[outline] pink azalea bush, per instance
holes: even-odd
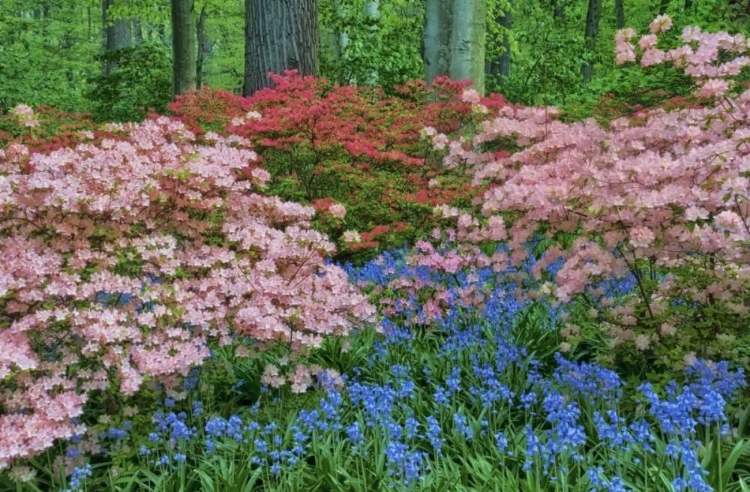
[[[335,251],[332,243],[309,226],[314,209],[256,193],[270,179],[267,171],[252,165],[257,157],[243,138],[206,134],[202,145],[181,123],[162,117],[136,125],[113,127],[113,138],[39,154],[17,143],[0,152],[0,413],[0,470],[18,459],[31,457],[85,429],[74,424],[93,391],[114,391],[133,396],[150,379],[173,389],[191,368],[201,364],[210,354],[209,343],[236,344],[247,353],[283,342],[296,354],[319,345],[327,335],[344,336],[356,321],[369,320],[374,311],[364,296],[348,283],[344,270],[323,261]],[[300,377],[297,386],[311,381]],[[251,339],[250,347],[238,344]]]
[[[553,242],[563,237],[574,237],[570,245],[556,242],[533,268],[541,286],[534,295],[551,298],[557,303],[578,302],[587,307],[591,321],[606,332],[618,356],[644,360],[673,370],[695,359],[696,350],[703,357],[721,357],[747,364],[749,355],[736,341],[750,320],[748,291],[750,276],[748,241],[750,233],[750,90],[738,89],[733,80],[750,63],[749,42],[743,35],[709,34],[689,26],[682,34],[683,45],[670,50],[660,49],[659,36],[671,27],[671,19],[662,15],[651,24],[651,33],[635,41],[635,31],[627,28],[617,34],[616,53],[619,64],[639,59],[643,66],[670,62],[697,81],[696,97],[703,98],[704,106],[667,111],[644,111],[635,118],[620,118],[605,128],[590,120],[574,123],[559,122],[556,108],[502,108],[483,123],[481,131],[470,140],[450,142],[429,128],[425,133],[436,149],[445,149],[445,161],[448,166],[467,165],[476,183],[491,183],[481,203],[481,217],[476,218],[443,208],[435,211],[460,227],[488,227],[498,239],[507,234],[511,261],[518,266],[529,254],[525,245],[536,233]],[[635,291],[619,303],[607,297],[604,280],[634,278]],[[474,254],[483,235],[469,236],[464,250],[452,253],[458,263]],[[482,149],[498,143],[521,148],[503,159]],[[416,261],[446,264],[447,260],[420,246]],[[578,326],[568,326],[565,350],[583,338]],[[564,262],[551,283],[541,282],[550,265],[560,260]],[[481,261],[504,266],[508,257],[479,255],[471,262]]]

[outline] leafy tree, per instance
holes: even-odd
[[[140,121],[145,117],[149,109],[164,113],[172,97],[172,66],[168,49],[158,44],[147,43],[140,46],[119,50],[113,53],[106,53],[97,58],[114,67],[107,73],[94,76],[89,79],[90,85],[86,94],[90,102],[90,107],[96,119],[102,121]]]
[[[95,54],[101,47],[100,34],[92,26],[97,18],[96,10],[79,2],[53,2],[38,0],[7,0],[0,3],[0,95],[0,110],[6,111],[17,104],[24,103],[34,106],[48,104],[68,110],[80,109],[86,105],[84,97],[85,80],[95,68],[92,62]]]
[[[421,49],[421,35],[425,10],[421,0],[380,0],[377,4],[377,15],[373,14],[376,2],[357,0],[321,0],[319,4],[321,39],[320,62],[320,74],[343,84],[380,85],[386,92],[393,93],[395,86],[424,76]]]

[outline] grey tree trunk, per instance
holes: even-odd
[[[201,12],[196,25],[197,49],[196,68],[196,88],[198,89],[202,88],[203,82],[203,76],[204,66],[208,50],[208,41],[206,38],[205,26],[206,16],[206,6],[204,5],[201,10]]]
[[[430,85],[437,76],[446,75],[455,80],[472,80],[473,86],[480,93],[484,93],[485,77],[485,51],[487,0],[425,0],[425,26],[423,36],[423,56],[426,68],[426,81]]]
[[[483,94],[485,83],[485,56],[487,0],[454,0],[453,25],[451,40],[452,51],[449,72],[451,79],[458,80],[472,80],[474,89]]]
[[[172,0],[171,5],[173,64],[173,96],[183,94],[196,87],[196,48],[194,16],[194,0]]]
[[[452,12],[452,5],[449,0],[425,0],[425,21],[423,33],[423,56],[426,73],[426,81],[429,86],[437,76],[448,75],[450,66],[451,48]]]
[[[601,17],[602,4],[602,0],[589,0],[585,28],[585,47],[589,54],[593,54],[596,46],[596,40],[598,33],[599,22]],[[593,75],[593,62],[589,61],[582,67],[582,73],[584,82],[589,82]]]
[[[250,95],[262,88],[270,87],[272,83],[268,77],[268,73],[281,73],[287,70],[296,69],[302,75],[317,75],[318,63],[317,58],[319,43],[316,0],[245,0],[246,34],[244,95]]]
[[[619,29],[623,29],[625,26],[625,22],[624,3],[623,5],[624,0],[615,0],[615,6],[616,28]]]
[[[115,0],[102,0],[102,20],[104,28],[103,31],[103,48],[105,52],[112,53],[132,46],[132,38],[131,23],[129,19],[117,19],[112,23],[110,20],[108,12],[109,8],[115,4]],[[105,61],[103,65],[104,74],[107,75],[116,68],[116,63]]]

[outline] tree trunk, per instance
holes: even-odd
[[[194,16],[194,0],[172,0],[171,5],[173,61],[173,96],[183,94],[196,87],[196,50]]]
[[[429,86],[437,76],[449,74],[451,51],[452,7],[449,0],[425,0],[425,21],[423,33],[423,56],[426,72],[426,81]]]
[[[380,16],[380,0],[366,0],[364,6],[364,12],[369,22],[371,22],[369,37],[372,38],[378,29],[377,22]],[[362,81],[365,85],[374,86],[378,84],[379,75],[376,67],[370,67],[367,73],[366,80]]]
[[[317,75],[317,57],[319,44],[316,0],[245,0],[246,28],[245,70],[244,95],[250,95],[262,88],[270,87],[272,83],[268,77],[269,73],[282,73],[287,70],[297,69],[301,76]]]
[[[510,38],[507,32],[503,36],[503,53],[498,56],[498,58],[490,63],[490,73],[504,77],[508,77],[510,74],[510,66],[511,62],[510,53]],[[509,10],[497,16],[495,22],[502,26],[505,30],[510,31],[512,28],[512,11]],[[511,9],[513,5],[512,2],[509,2]]]
[[[430,85],[436,76],[446,75],[455,80],[472,80],[473,86],[480,93],[484,93],[485,71],[485,48],[487,0],[426,0],[425,23],[423,38],[423,50],[426,69],[426,81]]]
[[[108,9],[115,4],[115,0],[102,0],[102,18],[104,29],[104,36],[103,43],[105,53],[113,53],[119,50],[132,46],[132,36],[130,19],[118,19],[111,23],[109,18]],[[109,61],[105,61],[103,65],[103,70],[106,76],[116,68],[116,63]]]
[[[196,72],[196,88],[198,89],[202,88],[203,82],[203,72],[207,51],[207,42],[205,30],[206,10],[205,4],[201,10],[196,27],[197,47]]]
[[[585,47],[589,55],[593,54],[596,46],[596,40],[598,33],[599,22],[601,17],[602,0],[589,0],[585,28]],[[593,75],[593,62],[587,62],[582,69],[582,73],[584,82],[589,82]]]
[[[335,33],[336,39],[335,49],[336,51],[335,55],[337,60],[340,61],[344,54],[347,45],[348,45],[349,40],[348,36],[345,32],[341,31]],[[343,15],[341,13],[340,0],[333,0],[333,5],[334,11],[337,17],[341,17]]]
[[[449,74],[452,80],[472,80],[474,88],[480,93],[484,94],[485,78],[485,57],[487,0],[474,0],[470,2],[466,0],[454,0],[453,25],[451,40],[452,50]]]
[[[615,0],[615,6],[616,28],[619,29],[623,29],[625,26],[625,22],[624,3],[623,5],[624,0]]]

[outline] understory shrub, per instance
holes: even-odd
[[[107,72],[90,77],[88,83],[87,97],[91,102],[92,113],[98,121],[119,122],[134,122],[143,120],[149,112],[164,113],[172,97],[171,57],[168,49],[160,44],[145,44],[134,47],[125,48],[99,55],[96,59],[110,67]]]
[[[478,112],[480,97],[461,97],[467,84],[438,79],[430,89],[421,82],[413,82],[398,88],[395,96],[387,96],[379,89],[334,85],[323,79],[298,76],[294,71],[272,76],[275,88],[260,90],[248,99],[207,89],[180,97],[169,107],[177,118],[199,132],[203,130],[225,131],[249,139],[273,178],[268,191],[283,198],[315,205],[319,212],[315,226],[338,242],[341,251],[336,260],[360,261],[374,255],[377,250],[415,242],[436,225],[431,212],[433,206],[444,204],[467,206],[482,192],[463,171],[441,168],[439,156],[420,136],[423,126],[429,125],[450,136],[469,135],[482,114]],[[500,108],[508,105],[500,95],[480,99],[487,108]],[[332,204],[343,204],[346,209],[346,218],[333,216],[326,211]],[[358,232],[357,241],[346,241],[345,231]]]
[[[363,322],[374,312],[339,267],[324,261],[335,249],[325,236],[311,229],[312,208],[255,193],[269,180],[268,172],[254,165],[256,157],[248,142],[236,136],[205,135],[200,146],[182,124],[164,117],[138,124],[112,126],[113,136],[94,144],[83,144],[46,153],[34,152],[22,144],[13,144],[0,153],[0,270],[0,469],[20,458],[29,458],[85,430],[83,415],[86,401],[103,394],[112,395],[115,403],[139,391],[147,381],[158,382],[171,391],[191,369],[210,357],[210,344],[235,345],[246,357],[278,344],[286,344],[295,355],[320,344],[325,336],[345,336],[354,321]],[[313,376],[302,366],[290,378],[296,390],[303,391]]]
[[[634,42],[635,32],[629,28],[618,33],[618,63],[634,61],[638,52],[643,66],[670,62],[696,80],[700,107],[646,110],[632,118],[618,118],[605,129],[592,120],[573,123],[558,122],[556,108],[504,108],[487,120],[471,142],[451,146],[444,160],[449,165],[467,165],[474,174],[474,183],[491,183],[480,205],[484,219],[444,207],[436,211],[467,231],[493,221],[499,235],[506,221],[510,260],[516,265],[527,257],[526,241],[540,234],[547,246],[532,275],[543,281],[547,266],[563,262],[552,274],[556,283],[541,283],[535,294],[559,303],[576,302],[585,307],[563,330],[567,337],[565,350],[597,335],[580,327],[580,322],[604,331],[611,343],[597,354],[603,362],[660,377],[699,358],[728,358],[733,364],[748,365],[748,306],[750,212],[748,175],[750,158],[750,91],[732,84],[732,78],[749,64],[747,39],[741,35],[703,33],[697,28],[686,28],[682,35],[684,45],[665,52],[658,47],[658,35],[669,28],[672,20],[662,15],[651,24],[651,33]],[[636,289],[618,300],[608,299],[601,282],[631,277]],[[488,142],[522,148],[503,158],[481,151]],[[479,256],[486,262],[503,266],[507,255]],[[429,138],[441,148],[445,137],[433,131]],[[464,232],[469,242],[479,242]]]

